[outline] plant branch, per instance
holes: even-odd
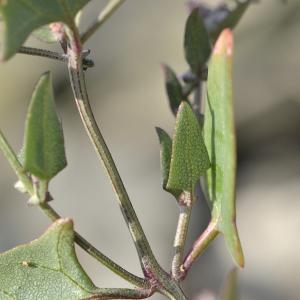
[[[165,295],[170,299],[177,300],[185,300],[187,299],[177,282],[160,266],[155,258],[145,234],[133,207],[115,164],[95,119],[91,108],[87,92],[85,78],[82,66],[82,60],[81,56],[82,46],[77,30],[74,27],[73,30],[66,30],[70,41],[68,52],[69,58],[69,64],[68,64],[70,79],[75,99],[82,121],[95,149],[107,172],[118,198],[120,207],[125,221],[129,229],[137,251],[142,269],[146,278],[148,278],[154,288],[161,293]]]
[[[70,39],[70,43],[68,52],[69,58],[69,64],[68,64],[70,79],[75,100],[83,123],[95,149],[107,172],[118,198],[121,210],[135,244],[143,271],[146,276],[145,267],[146,266],[152,269],[158,268],[158,264],[153,254],[147,239],[133,207],[110,152],[94,117],[90,104],[86,86],[85,78],[82,66],[82,61],[81,54],[82,48],[78,33],[73,30],[68,30],[68,35]]]
[[[192,210],[193,201],[193,197],[192,193],[186,191],[182,193],[180,200],[179,198],[180,211],[175,238],[174,242],[174,246],[175,252],[172,263],[172,276],[175,280],[179,280],[182,274],[182,270],[180,268],[182,263],[184,251],[188,230],[190,218]]]
[[[63,53],[59,53],[43,49],[37,48],[21,46],[18,53],[23,54],[34,56],[36,56],[48,58],[54,60],[65,62],[68,62],[68,57],[67,55]],[[85,68],[89,68],[94,66],[94,62],[92,60],[84,58],[83,61],[83,67]]]
[[[143,290],[137,289],[115,288],[101,288],[100,291],[93,296],[84,299],[87,300],[97,300],[118,299],[144,299],[150,297],[153,293],[152,289],[147,289]]]
[[[21,182],[26,191],[33,195],[34,194],[34,190],[33,185],[31,181],[23,167],[20,163],[16,155],[6,139],[3,134],[1,130],[0,131],[0,149],[16,174],[18,178]]]
[[[208,246],[216,237],[218,234],[217,226],[217,222],[213,221],[210,221],[210,222],[205,230],[199,237],[195,242],[184,260],[184,262],[180,269],[182,269],[184,273],[182,277],[183,278],[185,277],[188,271],[197,258],[199,257]]]
[[[79,234],[75,230],[75,236],[74,240],[79,246],[93,257],[104,265],[113,272],[134,285],[139,287],[148,288],[149,286],[148,282],[144,279],[137,276],[127,271],[114,262],[98,250],[87,241]],[[35,192],[32,180],[28,176],[25,171],[23,167],[20,163],[16,155],[11,147],[0,130],[0,149],[3,153],[5,157],[8,161],[26,190],[31,196],[35,196]],[[46,215],[53,221],[61,218],[60,215],[46,202],[40,204],[39,206]],[[48,193],[46,197],[51,197]]]
[[[104,22],[110,18],[113,13],[126,1],[124,0],[110,0],[107,5],[101,12],[97,18],[83,34],[82,33],[81,40],[82,44],[84,44],[98,29]]]
[[[134,285],[140,287],[148,288],[149,286],[146,280],[135,275],[127,271],[114,262],[94,247],[85,239],[81,235],[75,231],[74,240],[77,244],[89,254],[113,272]],[[40,204],[40,207],[45,214],[53,221],[62,218],[48,203]]]

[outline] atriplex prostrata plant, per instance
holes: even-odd
[[[94,65],[83,45],[125,0],[111,0],[85,33],[80,34],[78,27],[81,11],[90,0],[1,0],[0,5],[4,33],[3,48],[3,60],[8,60],[18,53],[41,56],[67,62],[75,102],[88,135],[107,172],[117,196],[121,210],[135,244],[144,278],[131,274],[94,247],[74,230],[71,219],[62,219],[52,208],[49,203],[52,198],[48,188],[52,178],[66,166],[63,132],[55,107],[51,76],[48,72],[42,75],[34,90],[27,114],[23,147],[18,157],[0,131],[0,148],[18,177],[16,188],[29,195],[29,204],[38,207],[54,222],[43,236],[32,242],[0,254],[0,299],[137,299],[146,298],[157,292],[171,299],[188,299],[180,286],[194,262],[220,232],[224,235],[228,248],[236,264],[243,267],[244,261],[235,221],[235,197],[236,157],[232,94],[232,71],[233,38],[231,30],[238,22],[251,1],[237,1],[235,7],[230,9],[223,5],[212,10],[202,5],[190,4],[191,12],[186,23],[184,42],[185,56],[190,69],[179,78],[170,67],[164,66],[167,93],[172,112],[177,116],[173,139],[163,129],[157,128],[161,149],[161,160],[163,188],[174,196],[180,209],[178,224],[174,244],[174,256],[170,272],[163,269],[155,258],[108,148],[94,117],[89,101],[84,72]],[[74,242],[109,269],[135,286],[133,289],[113,288],[96,288],[77,260],[74,248]],[[195,188],[199,183],[202,175],[201,184],[211,211],[211,221],[184,258],[185,245],[192,208],[196,199]],[[32,33],[45,42],[58,42],[62,48],[62,53],[27,47],[22,45]],[[205,103],[201,103],[202,91],[205,86],[207,93]],[[193,92],[194,100],[189,99]]]

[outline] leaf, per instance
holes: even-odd
[[[57,38],[54,34],[52,30],[49,26],[50,25],[45,25],[34,31],[33,34],[37,39],[43,42],[49,43],[49,44],[57,42]]]
[[[185,96],[184,95],[182,86],[177,77],[175,73],[169,66],[163,64],[163,68],[165,77],[165,81],[166,91],[168,96],[170,108],[175,116],[177,112],[179,107],[179,106],[182,101],[187,100]]]
[[[204,137],[212,165],[210,170],[206,174],[206,186],[208,194],[208,198],[212,211],[212,218],[218,222],[218,230],[224,234],[227,245],[231,254],[238,265],[244,266],[244,259],[235,221],[236,215],[235,208],[236,168],[236,147],[234,121],[232,85],[232,62],[233,40],[232,34],[230,30],[226,28],[221,34],[215,46],[209,67],[208,78],[208,93],[205,111],[204,129]]]
[[[73,27],[73,20],[80,9],[90,1],[90,0],[26,0],[19,1],[15,0],[2,0],[0,3],[0,10],[4,23],[4,40],[3,59],[6,60],[13,56],[23,44],[32,32],[42,26],[48,24],[55,22],[62,22],[69,26]]]
[[[203,21],[200,14],[199,15],[198,9],[194,9],[188,18],[185,28],[184,44],[185,56],[186,60],[190,66],[193,72],[198,75],[203,67],[204,67],[210,56],[211,50],[210,42],[208,33],[206,29]]]
[[[227,15],[222,21],[218,23],[216,27],[211,31],[210,30],[210,35],[214,41],[215,40],[216,40],[221,32],[225,29],[227,28],[229,29],[233,29],[238,23],[246,11],[248,7],[252,0],[248,0],[241,2],[237,2],[236,5]]]
[[[162,129],[158,127],[156,127],[157,135],[158,135],[161,147],[160,157],[161,163],[161,167],[163,184],[162,184],[164,189],[174,195],[175,198],[177,199],[181,193],[181,191],[179,190],[174,189],[169,189],[167,188],[167,184],[169,176],[170,167],[172,150],[172,140],[168,134]]]
[[[55,106],[51,78],[49,73],[45,73],[40,79],[36,86],[32,96],[28,111],[25,129],[24,148],[23,153],[25,170],[41,179],[49,180],[55,176],[60,171],[67,165],[65,154],[63,133],[60,121],[55,110]]]
[[[69,219],[60,219],[51,225],[44,235],[28,244],[19,246],[0,255],[0,299],[6,300],[24,300],[28,299],[59,300],[70,300],[81,299],[91,296],[96,292],[96,288],[79,263],[76,256],[74,246],[74,239],[73,222]]]
[[[190,106],[187,102],[182,102],[180,106],[177,114],[175,130],[173,141],[172,151],[169,176],[167,184],[167,189],[177,189],[187,191],[192,191],[196,183],[204,173],[210,166],[210,163],[208,155],[202,135],[200,126],[197,118],[193,112]]]
[[[220,296],[220,300],[237,300],[237,270],[238,269],[234,268],[228,274]]]

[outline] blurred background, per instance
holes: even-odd
[[[239,300],[300,299],[300,243],[299,239],[300,219],[300,79],[300,2],[296,0],[287,1],[285,5],[279,0],[264,0],[250,8],[235,32],[234,80],[239,161],[237,195],[237,221],[246,260],[245,269],[239,272]],[[161,264],[168,270],[172,257],[172,246],[178,215],[177,205],[170,195],[161,189],[159,158],[159,146],[154,127],[159,126],[172,133],[174,119],[168,107],[160,64],[166,62],[179,73],[187,70],[182,48],[184,26],[187,15],[186,1],[128,0],[116,13],[87,43],[96,66],[86,72],[91,102],[98,120],[153,249]],[[51,204],[60,214],[74,219],[76,229],[93,244],[130,271],[141,275],[137,256],[109,182],[83,129],[71,95],[66,67],[63,63],[21,55],[16,56],[0,66],[0,126],[17,152],[21,147],[27,106],[34,86],[40,75],[47,70],[52,70],[58,108],[63,123],[68,161],[68,166],[51,184],[51,192],[56,200]],[[0,251],[4,251],[21,243],[27,242],[39,236],[49,225],[49,221],[38,209],[26,207],[26,197],[12,188],[16,178],[5,159],[0,154]],[[197,262],[187,277],[184,288],[191,299],[196,299],[200,292],[218,292],[233,263],[220,236]],[[125,283],[78,248],[79,259],[96,284],[102,287],[129,286]],[[208,217],[208,210],[204,201],[199,201],[194,209],[189,239],[189,246],[205,227]],[[91,1],[83,17],[83,29],[107,1]],[[40,47],[46,47],[32,38],[25,44]],[[163,299],[160,295],[150,299]]]

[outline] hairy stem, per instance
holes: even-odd
[[[208,225],[208,226],[195,242],[186,257],[182,266],[181,267],[185,274],[184,277],[188,271],[197,258],[199,257],[212,241],[213,240],[215,239],[218,234],[217,226],[217,222],[213,221],[211,221]]]
[[[146,288],[150,287],[147,280],[139,277],[127,271],[114,262],[98,250],[75,231],[75,241],[79,246],[93,257],[104,265],[109,269],[118,275],[136,286]],[[25,171],[23,167],[20,163],[16,155],[11,147],[0,130],[0,149],[3,153],[5,157],[8,161],[26,190],[30,196],[35,196],[35,191],[32,180],[28,176]],[[62,217],[46,202],[39,205],[43,212],[53,221],[54,221]],[[47,196],[49,197],[49,193]]]
[[[177,227],[174,243],[174,248],[175,252],[172,263],[172,276],[175,280],[179,280],[182,274],[181,265],[183,261],[183,257],[184,251],[188,230],[190,218],[192,210],[193,201],[192,197],[193,197],[192,193],[188,192],[183,192],[180,199],[179,198],[180,212]]]
[[[23,46],[21,47],[20,47],[18,52],[21,54],[25,54],[27,55],[44,57],[60,61],[67,62],[67,55],[63,53],[59,53],[43,49],[38,48],[28,47]]]
[[[97,18],[90,26],[90,27],[82,34],[81,41],[83,45],[98,29],[105,21],[109,19],[114,12],[126,1],[124,0],[110,0],[107,5],[101,12]]]
[[[146,290],[148,289],[143,290],[135,289],[137,290],[132,289],[118,288],[101,288],[100,291],[93,296],[84,299],[87,300],[91,300],[122,299],[144,299],[150,297],[153,293],[152,289]]]

